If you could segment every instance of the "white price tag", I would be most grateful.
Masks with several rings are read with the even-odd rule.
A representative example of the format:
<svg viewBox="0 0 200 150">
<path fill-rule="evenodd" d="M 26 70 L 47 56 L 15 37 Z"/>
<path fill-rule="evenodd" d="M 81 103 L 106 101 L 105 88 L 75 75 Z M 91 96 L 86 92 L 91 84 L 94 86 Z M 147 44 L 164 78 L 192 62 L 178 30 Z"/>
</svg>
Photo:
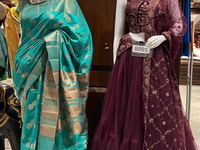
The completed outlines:
<svg viewBox="0 0 200 150">
<path fill-rule="evenodd" d="M 145 54 L 149 54 L 150 52 L 150 48 L 144 46 L 134 45 L 132 47 L 132 52 Z"/>
<path fill-rule="evenodd" d="M 153 54 L 153 50 L 145 46 L 144 47 L 145 43 L 142 43 L 134 42 L 132 46 L 132 56 L 141 57 L 152 57 Z"/>
</svg>

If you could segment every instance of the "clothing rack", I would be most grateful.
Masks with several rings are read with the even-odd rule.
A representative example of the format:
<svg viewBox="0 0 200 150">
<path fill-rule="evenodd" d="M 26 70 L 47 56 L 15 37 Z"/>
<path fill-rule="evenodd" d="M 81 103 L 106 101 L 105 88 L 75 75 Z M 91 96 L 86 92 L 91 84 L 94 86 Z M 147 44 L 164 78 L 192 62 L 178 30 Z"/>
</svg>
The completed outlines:
<svg viewBox="0 0 200 150">
<path fill-rule="evenodd" d="M 190 120 L 191 104 L 191 94 L 192 86 L 193 70 L 193 56 L 194 58 L 193 50 L 194 36 L 195 28 L 195 24 L 198 23 L 198 22 L 200 18 L 200 16 L 199 16 L 193 21 L 191 21 L 191 30 L 190 28 L 191 34 L 191 52 L 189 57 L 188 58 L 188 64 L 187 79 L 187 85 L 186 100 L 186 117 L 188 120 L 189 122 Z"/>
</svg>

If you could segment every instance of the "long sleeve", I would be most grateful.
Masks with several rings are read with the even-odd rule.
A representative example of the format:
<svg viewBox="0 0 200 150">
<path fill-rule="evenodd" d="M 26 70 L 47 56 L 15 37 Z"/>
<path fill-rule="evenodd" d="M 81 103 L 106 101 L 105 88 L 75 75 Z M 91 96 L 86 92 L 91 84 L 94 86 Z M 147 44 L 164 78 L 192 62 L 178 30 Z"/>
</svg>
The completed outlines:
<svg viewBox="0 0 200 150">
<path fill-rule="evenodd" d="M 174 61 L 175 58 L 179 49 L 180 44 L 185 33 L 187 29 L 187 21 L 183 13 L 179 3 L 179 0 L 165 0 L 165 4 L 167 5 L 167 10 L 166 14 L 168 14 L 166 18 L 166 23 L 164 32 L 162 32 L 163 36 L 164 34 L 168 40 L 168 45 L 167 43 L 170 52 L 169 52 L 171 56 L 172 61 Z"/>
</svg>

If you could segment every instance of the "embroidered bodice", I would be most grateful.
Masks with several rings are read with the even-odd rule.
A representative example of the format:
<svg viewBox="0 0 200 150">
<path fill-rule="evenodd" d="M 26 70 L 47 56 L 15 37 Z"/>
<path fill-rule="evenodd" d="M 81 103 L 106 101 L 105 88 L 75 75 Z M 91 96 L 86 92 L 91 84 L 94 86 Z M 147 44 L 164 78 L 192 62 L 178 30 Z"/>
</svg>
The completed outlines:
<svg viewBox="0 0 200 150">
<path fill-rule="evenodd" d="M 134 32 L 132 33 L 139 32 L 144 32 L 146 31 L 146 27 L 149 23 L 148 17 L 149 5 L 149 1 L 144 1 L 139 3 L 139 7 L 137 7 L 137 2 L 136 5 L 133 3 L 136 3 L 132 1 L 128 1 L 127 5 L 126 14 L 126 18 L 127 24 L 129 28 L 129 32 Z"/>
<path fill-rule="evenodd" d="M 133 39 L 130 37 L 129 32 L 136 33 L 144 32 L 145 34 L 145 40 L 146 40 L 151 37 L 157 35 L 165 35 L 169 43 L 168 48 L 173 61 L 179 49 L 180 42 L 187 28 L 187 22 L 182 12 L 179 2 L 179 0 L 127 0 L 126 15 L 126 34 L 121 38 L 117 54 L 118 57 L 124 51 L 132 46 Z"/>
<path fill-rule="evenodd" d="M 157 17 L 166 18 L 165 16 L 162 16 L 162 14 L 166 14 L 162 11 L 158 11 L 163 9 L 163 6 L 161 7 L 158 2 L 158 0 L 156 0 L 153 2 L 150 0 L 128 0 L 127 4 L 126 13 L 126 20 L 128 31 L 129 32 L 136 33 L 145 32 L 146 34 L 146 38 L 148 38 L 154 35 L 156 35 L 160 32 L 162 32 L 159 30 L 155 30 L 159 28 L 156 26 L 160 26 L 160 23 L 156 24 L 155 25 L 155 20 Z M 162 26 L 162 28 L 164 24 L 163 22 Z M 161 29 L 160 27 L 159 29 Z"/>
</svg>

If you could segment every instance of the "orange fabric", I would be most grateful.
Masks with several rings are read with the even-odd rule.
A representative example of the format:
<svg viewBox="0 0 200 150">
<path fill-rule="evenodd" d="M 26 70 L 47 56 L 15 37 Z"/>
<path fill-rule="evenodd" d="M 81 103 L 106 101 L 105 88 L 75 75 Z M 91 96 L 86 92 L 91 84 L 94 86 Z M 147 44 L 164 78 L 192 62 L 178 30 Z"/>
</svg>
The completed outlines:
<svg viewBox="0 0 200 150">
<path fill-rule="evenodd" d="M 19 36 L 18 31 L 15 25 L 15 23 L 12 16 L 11 12 L 8 6 L 7 7 L 7 13 L 6 17 L 4 21 L 4 30 L 6 37 L 8 50 L 10 62 L 11 74 L 12 74 L 14 63 L 15 55 L 18 48 L 20 39 Z"/>
</svg>

